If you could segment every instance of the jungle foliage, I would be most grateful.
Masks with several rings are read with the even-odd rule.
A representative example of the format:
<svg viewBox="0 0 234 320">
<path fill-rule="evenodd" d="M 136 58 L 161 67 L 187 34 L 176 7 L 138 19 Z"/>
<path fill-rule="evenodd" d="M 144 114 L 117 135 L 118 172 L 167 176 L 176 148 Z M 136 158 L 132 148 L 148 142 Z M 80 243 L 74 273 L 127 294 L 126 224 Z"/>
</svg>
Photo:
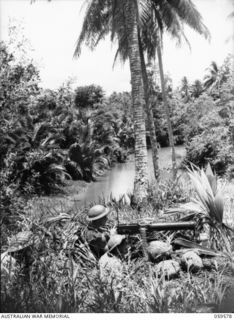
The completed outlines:
<svg viewBox="0 0 234 320">
<path fill-rule="evenodd" d="M 6 45 L 2 42 L 0 46 L 1 73 L 0 82 L 0 118 L 1 123 L 0 136 L 1 140 L 0 149 L 0 166 L 2 179 L 8 185 L 14 185 L 14 189 L 27 194 L 48 194 L 57 190 L 69 179 L 92 181 L 99 175 L 116 162 L 124 162 L 134 147 L 134 128 L 131 96 L 128 92 L 114 93 L 107 98 L 101 86 L 93 85 L 78 87 L 74 90 L 68 82 L 56 90 L 44 89 L 40 88 L 40 77 L 39 72 L 32 61 L 25 59 L 21 62 L 17 61 Z M 170 77 L 166 78 L 166 86 L 169 100 L 170 114 L 176 144 L 186 144 L 187 154 L 186 162 L 191 162 L 199 166 L 204 166 L 209 162 L 217 173 L 233 176 L 233 114 L 234 110 L 233 101 L 233 94 L 232 57 L 228 56 L 221 67 L 215 71 L 220 73 L 220 81 L 207 84 L 208 74 L 203 83 L 197 79 L 191 86 L 185 76 L 181 88 L 173 91 Z M 169 146 L 167 126 L 160 88 L 155 81 L 154 71 L 148 67 L 148 72 L 155 98 L 153 106 L 154 119 L 158 141 L 161 146 Z M 215 84 L 219 94 L 214 95 Z M 146 129 L 148 124 L 146 120 Z"/>
<path fill-rule="evenodd" d="M 234 92 L 233 63 L 233 57 L 229 56 L 224 62 L 224 64 L 220 67 L 221 79 L 218 83 L 214 81 L 212 86 L 210 85 L 211 90 L 208 90 L 193 101 L 186 102 L 186 119 L 184 129 L 184 134 L 186 138 L 186 142 L 187 156 L 186 160 L 195 164 L 201 167 L 206 165 L 209 162 L 214 170 L 220 175 L 226 174 L 229 178 L 233 178 L 234 145 L 233 134 L 234 102 Z M 204 86 L 206 89 L 207 83 L 207 77 L 205 79 Z M 217 87 L 214 95 L 214 89 L 216 84 Z"/>
<path fill-rule="evenodd" d="M 22 64 L 15 61 L 14 55 L 8 52 L 6 45 L 1 42 L 0 51 L 1 66 L 0 99 L 1 127 L 0 132 L 1 141 L 0 150 L 0 169 L 5 182 L 21 192 L 28 194 L 34 193 L 39 194 L 49 194 L 65 183 L 66 179 L 80 179 L 88 181 L 94 180 L 97 175 L 117 161 L 122 162 L 126 160 L 127 154 L 134 144 L 133 127 L 130 115 L 131 100 L 128 93 L 119 94 L 106 98 L 101 87 L 94 85 L 72 89 L 69 83 L 65 84 L 57 90 L 41 89 L 39 73 L 32 61 Z"/>
</svg>

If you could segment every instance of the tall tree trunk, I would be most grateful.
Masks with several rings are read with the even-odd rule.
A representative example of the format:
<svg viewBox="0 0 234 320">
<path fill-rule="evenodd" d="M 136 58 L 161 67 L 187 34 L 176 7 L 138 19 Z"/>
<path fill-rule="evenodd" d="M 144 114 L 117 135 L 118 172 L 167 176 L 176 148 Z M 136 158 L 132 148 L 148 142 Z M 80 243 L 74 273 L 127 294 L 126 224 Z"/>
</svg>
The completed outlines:
<svg viewBox="0 0 234 320">
<path fill-rule="evenodd" d="M 164 76 L 162 59 L 161 48 L 160 38 L 159 36 L 157 47 L 157 52 L 158 60 L 160 75 L 161 85 L 163 101 L 166 115 L 168 131 L 169 141 L 170 145 L 172 149 L 172 170 L 173 178 L 175 178 L 177 169 L 176 166 L 176 159 L 175 152 L 174 139 L 171 122 L 170 117 L 169 107 L 168 103 L 167 96 L 165 88 L 165 81 Z"/>
<path fill-rule="evenodd" d="M 134 120 L 135 142 L 135 170 L 134 191 L 134 195 L 137 201 L 141 201 L 145 199 L 147 195 L 148 181 L 148 167 L 147 158 L 146 135 L 144 113 L 143 105 L 144 105 L 143 87 L 142 82 L 141 65 L 138 40 L 137 21 L 137 9 L 135 1 L 131 0 L 126 0 L 125 6 L 126 18 L 126 24 L 128 35 L 128 48 L 130 64 L 131 81 L 134 112 Z"/>
<path fill-rule="evenodd" d="M 159 177 L 159 165 L 158 161 L 159 157 L 158 152 L 158 146 L 155 127 L 154 119 L 152 109 L 152 102 L 153 100 L 152 91 L 150 90 L 148 77 L 145 62 L 140 36 L 138 31 L 139 50 L 140 54 L 142 72 L 142 76 L 144 89 L 144 93 L 146 109 L 147 117 L 149 125 L 150 137 L 151 146 L 152 150 L 152 154 L 154 171 L 154 175 L 156 179 L 157 181 Z"/>
</svg>

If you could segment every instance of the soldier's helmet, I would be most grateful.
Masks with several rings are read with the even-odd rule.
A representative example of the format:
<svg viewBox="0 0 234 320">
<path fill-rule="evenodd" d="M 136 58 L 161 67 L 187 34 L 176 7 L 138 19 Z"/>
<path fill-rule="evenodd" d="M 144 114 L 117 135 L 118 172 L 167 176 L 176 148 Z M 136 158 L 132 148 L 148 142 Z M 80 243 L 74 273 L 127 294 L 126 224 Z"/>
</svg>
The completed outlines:
<svg viewBox="0 0 234 320">
<path fill-rule="evenodd" d="M 88 212 L 88 215 L 87 220 L 90 221 L 98 220 L 98 219 L 102 218 L 110 213 L 110 208 L 108 208 L 102 205 L 97 205 L 93 206 Z"/>
</svg>

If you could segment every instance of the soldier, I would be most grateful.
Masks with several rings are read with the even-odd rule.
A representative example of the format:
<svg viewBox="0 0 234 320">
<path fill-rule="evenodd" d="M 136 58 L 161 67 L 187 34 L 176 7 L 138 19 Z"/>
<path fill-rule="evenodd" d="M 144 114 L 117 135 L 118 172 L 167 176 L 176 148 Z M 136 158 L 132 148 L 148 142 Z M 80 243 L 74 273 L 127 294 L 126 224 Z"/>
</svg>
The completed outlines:
<svg viewBox="0 0 234 320">
<path fill-rule="evenodd" d="M 107 215 L 111 212 L 110 208 L 107 208 L 102 205 L 95 205 L 89 210 L 87 219 L 89 222 L 89 224 L 85 233 L 86 242 L 87 241 L 92 252 L 98 260 L 106 251 L 107 249 L 107 244 L 110 237 L 109 232 L 107 232 L 106 228 L 105 228 L 107 220 Z"/>
<path fill-rule="evenodd" d="M 126 242 L 124 241 L 126 237 L 122 235 L 117 234 L 115 228 L 110 229 L 108 230 L 106 225 L 108 218 L 107 217 L 111 210 L 101 205 L 94 205 L 89 211 L 87 220 L 90 222 L 86 230 L 84 235 L 87 242 L 94 256 L 98 259 L 106 253 L 117 257 L 122 258 L 127 252 Z"/>
</svg>

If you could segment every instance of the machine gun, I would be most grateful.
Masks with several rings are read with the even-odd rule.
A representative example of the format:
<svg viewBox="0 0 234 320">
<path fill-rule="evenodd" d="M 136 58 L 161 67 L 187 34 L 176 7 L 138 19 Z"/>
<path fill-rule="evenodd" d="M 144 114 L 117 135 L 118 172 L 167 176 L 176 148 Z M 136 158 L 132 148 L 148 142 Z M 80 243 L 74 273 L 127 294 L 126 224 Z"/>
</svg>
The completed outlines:
<svg viewBox="0 0 234 320">
<path fill-rule="evenodd" d="M 186 222 L 176 222 L 164 223 L 166 222 L 160 223 L 149 223 L 141 222 L 129 224 L 118 224 L 117 227 L 117 232 L 120 234 L 126 234 L 131 235 L 135 234 L 140 233 L 142 229 L 149 232 L 156 231 L 167 231 L 188 230 L 195 230 L 196 224 L 196 222 L 192 221 L 188 221 Z"/>
<path fill-rule="evenodd" d="M 195 221 L 178 222 L 162 223 L 148 223 L 144 221 L 141 221 L 141 222 L 129 224 L 118 224 L 117 227 L 117 233 L 120 234 L 129 235 L 133 235 L 138 233 L 141 235 L 143 251 L 145 258 L 148 259 L 147 246 L 147 234 L 148 232 L 159 231 L 168 231 L 187 230 L 191 230 L 195 231 L 196 223 Z"/>
</svg>

